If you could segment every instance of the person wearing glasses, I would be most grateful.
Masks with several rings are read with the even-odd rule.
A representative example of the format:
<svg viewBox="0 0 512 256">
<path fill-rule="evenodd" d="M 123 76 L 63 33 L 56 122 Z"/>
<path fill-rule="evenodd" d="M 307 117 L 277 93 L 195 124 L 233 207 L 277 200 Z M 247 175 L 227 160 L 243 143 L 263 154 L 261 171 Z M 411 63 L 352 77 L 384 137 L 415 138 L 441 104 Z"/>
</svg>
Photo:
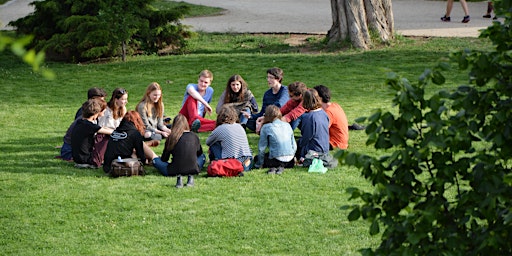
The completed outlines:
<svg viewBox="0 0 512 256">
<path fill-rule="evenodd" d="M 162 138 L 167 138 L 172 131 L 165 125 L 163 121 L 164 105 L 162 99 L 162 90 L 160 84 L 153 82 L 149 84 L 143 97 L 137 105 L 136 108 L 137 111 L 141 117 L 145 126 L 145 131 L 144 135 L 145 141 L 149 141 L 148 145 L 154 146 L 158 145 Z"/>
<path fill-rule="evenodd" d="M 247 125 L 246 127 L 251 130 L 257 132 L 257 126 L 261 127 L 262 118 L 260 119 L 260 123 L 257 125 L 258 118 L 263 116 L 265 110 L 268 105 L 275 105 L 281 108 L 289 99 L 288 90 L 287 86 L 282 85 L 283 74 L 283 70 L 279 68 L 275 67 L 267 70 L 267 77 L 266 77 L 269 88 L 264 94 L 263 98 L 261 111 L 257 113 L 252 114 L 244 111 L 243 113 L 248 119 Z"/>
</svg>

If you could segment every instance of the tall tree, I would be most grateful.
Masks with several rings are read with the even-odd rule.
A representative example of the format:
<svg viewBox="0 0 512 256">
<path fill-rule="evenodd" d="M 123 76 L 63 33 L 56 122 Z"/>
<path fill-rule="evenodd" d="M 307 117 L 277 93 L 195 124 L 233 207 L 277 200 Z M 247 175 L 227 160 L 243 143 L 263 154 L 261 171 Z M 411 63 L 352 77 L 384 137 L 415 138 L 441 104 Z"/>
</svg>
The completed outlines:
<svg viewBox="0 0 512 256">
<path fill-rule="evenodd" d="M 391 0 L 331 0 L 332 19 L 333 23 L 327 35 L 329 43 L 342 42 L 349 41 L 355 47 L 363 49 L 368 49 L 372 44 L 372 35 L 376 37 L 382 42 L 386 43 L 393 39 L 394 31 L 394 24 Z"/>
</svg>

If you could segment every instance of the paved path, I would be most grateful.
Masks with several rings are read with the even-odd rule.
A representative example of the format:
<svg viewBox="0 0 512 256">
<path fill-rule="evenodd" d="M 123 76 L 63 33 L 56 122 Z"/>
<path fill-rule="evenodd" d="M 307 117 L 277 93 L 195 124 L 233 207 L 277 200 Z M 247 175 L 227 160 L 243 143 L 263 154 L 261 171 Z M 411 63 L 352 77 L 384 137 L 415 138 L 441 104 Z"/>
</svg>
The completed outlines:
<svg viewBox="0 0 512 256">
<path fill-rule="evenodd" d="M 209 32 L 257 32 L 280 33 L 307 33 L 324 34 L 329 30 L 332 20 L 329 0 L 219 0 L 215 1 L 209 0 L 184 0 L 190 3 L 220 7 L 227 10 L 224 15 L 209 17 L 186 18 L 182 23 L 193 26 L 193 30 Z M 463 16 L 462 8 L 458 2 L 454 3 L 454 7 L 451 16 L 453 21 L 448 23 L 440 21 L 440 17 L 443 16 L 446 5 L 445 1 L 417 0 L 392 0 L 396 33 L 408 36 L 475 37 L 479 36 L 479 30 L 491 25 L 491 20 L 480 17 L 486 11 L 486 1 L 480 2 L 468 2 L 472 20 L 468 23 L 464 24 L 460 22 Z M 8 22 L 33 12 L 33 7 L 28 5 L 32 0 L 12 0 L 0 6 L 0 28 L 10 29 L 6 26 Z"/>
</svg>

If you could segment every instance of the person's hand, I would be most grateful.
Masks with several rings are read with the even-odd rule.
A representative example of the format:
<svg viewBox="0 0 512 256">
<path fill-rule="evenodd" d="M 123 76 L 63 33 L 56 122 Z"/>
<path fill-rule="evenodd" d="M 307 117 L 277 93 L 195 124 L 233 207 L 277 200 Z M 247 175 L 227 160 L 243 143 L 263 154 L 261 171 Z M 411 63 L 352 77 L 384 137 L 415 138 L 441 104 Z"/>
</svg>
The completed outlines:
<svg viewBox="0 0 512 256">
<path fill-rule="evenodd" d="M 205 103 L 205 108 L 206 110 L 209 114 L 212 113 L 213 110 L 211 106 L 207 103 L 206 105 Z"/>
<path fill-rule="evenodd" d="M 247 118 L 250 118 L 251 116 L 251 114 L 249 112 L 245 111 L 241 111 L 241 114 Z"/>
<path fill-rule="evenodd" d="M 166 138 L 171 134 L 168 132 L 162 131 L 161 134 L 161 135 Z"/>
</svg>

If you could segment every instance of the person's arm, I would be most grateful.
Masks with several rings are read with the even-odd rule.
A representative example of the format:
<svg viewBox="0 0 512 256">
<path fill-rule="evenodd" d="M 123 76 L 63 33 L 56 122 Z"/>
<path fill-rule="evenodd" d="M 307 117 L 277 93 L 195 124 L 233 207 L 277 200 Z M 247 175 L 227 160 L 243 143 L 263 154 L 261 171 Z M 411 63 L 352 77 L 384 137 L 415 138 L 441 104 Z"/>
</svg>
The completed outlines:
<svg viewBox="0 0 512 256">
<path fill-rule="evenodd" d="M 256 100 L 254 96 L 252 96 L 250 100 L 251 108 L 252 108 L 252 112 L 258 112 L 258 105 Z"/>
<path fill-rule="evenodd" d="M 145 127 L 145 130 L 152 132 L 156 131 L 155 130 L 155 128 L 151 127 L 146 111 L 144 110 L 143 103 L 139 103 L 137 107 L 137 111 L 139 114 Z"/>
<path fill-rule="evenodd" d="M 218 103 L 216 107 L 216 113 L 218 114 L 220 110 L 224 104 L 226 92 L 225 90 L 221 95 L 218 101 Z"/>
<path fill-rule="evenodd" d="M 266 149 L 268 146 L 268 129 L 262 129 L 261 132 L 261 134 L 258 145 L 258 161 L 256 162 L 254 167 L 257 168 L 261 168 L 263 165 L 264 161 L 264 157 Z"/>
<path fill-rule="evenodd" d="M 303 107 L 302 105 L 302 101 L 299 102 L 299 103 L 292 108 L 288 110 L 287 114 L 284 114 L 282 120 L 286 122 L 290 122 L 297 119 L 298 118 L 306 111 Z M 287 104 L 285 106 L 289 104 L 287 102 Z"/>
<path fill-rule="evenodd" d="M 216 130 L 213 130 L 211 134 L 207 137 L 206 141 L 206 145 L 209 146 L 210 146 L 217 142 L 218 140 L 218 136 L 219 138 L 218 133 L 219 135 L 218 129 L 214 129 Z"/>
<path fill-rule="evenodd" d="M 97 133 L 109 135 L 113 133 L 112 132 L 115 130 L 109 128 L 105 128 L 104 127 L 100 128 L 97 132 Z"/>
<path fill-rule="evenodd" d="M 187 85 L 187 93 L 192 97 L 203 104 L 208 112 L 212 113 L 212 108 L 209 104 L 201 95 L 191 83 L 188 87 Z"/>
<path fill-rule="evenodd" d="M 278 93 L 276 100 L 273 104 L 279 107 L 280 108 L 286 104 L 286 103 L 289 99 L 288 89 L 286 86 L 282 86 L 282 87 Z"/>
</svg>

